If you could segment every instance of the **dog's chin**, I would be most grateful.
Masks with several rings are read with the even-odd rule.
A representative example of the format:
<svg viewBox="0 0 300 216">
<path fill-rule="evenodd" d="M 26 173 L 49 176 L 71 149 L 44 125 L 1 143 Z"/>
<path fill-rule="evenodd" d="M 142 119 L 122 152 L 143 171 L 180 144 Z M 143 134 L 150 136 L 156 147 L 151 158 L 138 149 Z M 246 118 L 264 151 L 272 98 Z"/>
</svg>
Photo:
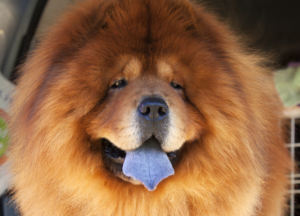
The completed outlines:
<svg viewBox="0 0 300 216">
<path fill-rule="evenodd" d="M 123 150 L 117 147 L 112 143 L 108 140 L 104 138 L 101 139 L 102 149 L 102 154 L 103 162 L 107 169 L 111 172 L 117 177 L 127 182 L 129 182 L 135 185 L 140 185 L 143 184 L 139 181 L 131 177 L 127 176 L 123 173 L 123 166 L 126 155 L 126 151 Z M 173 167 L 178 163 L 180 157 L 180 151 L 173 151 L 175 152 L 170 152 L 166 153 Z"/>
</svg>

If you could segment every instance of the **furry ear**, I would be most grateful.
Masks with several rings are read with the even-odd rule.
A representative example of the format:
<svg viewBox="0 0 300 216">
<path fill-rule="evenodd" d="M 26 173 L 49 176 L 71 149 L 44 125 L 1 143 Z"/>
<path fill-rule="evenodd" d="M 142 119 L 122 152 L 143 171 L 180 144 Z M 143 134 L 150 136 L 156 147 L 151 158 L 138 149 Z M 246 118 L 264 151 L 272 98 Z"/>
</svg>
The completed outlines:
<svg viewBox="0 0 300 216">
<path fill-rule="evenodd" d="M 197 25 L 196 16 L 190 5 L 183 4 L 183 2 L 181 2 L 181 4 L 176 3 L 178 2 L 173 2 L 173 3 L 169 10 L 170 16 L 174 16 L 174 18 L 182 23 L 184 23 L 184 29 L 189 32 L 194 33 L 198 32 L 197 31 Z"/>
<path fill-rule="evenodd" d="M 116 9 L 114 4 L 108 1 L 100 3 L 96 1 L 91 1 L 92 8 L 87 8 L 85 3 L 81 1 L 81 6 L 74 8 L 74 11 L 69 11 L 69 16 L 62 17 L 60 21 L 62 25 L 66 27 L 58 30 L 62 32 L 57 32 L 58 38 L 52 41 L 61 41 L 61 37 L 69 38 L 69 41 L 62 42 L 62 47 L 69 45 L 73 45 L 71 47 L 69 46 L 68 50 L 72 50 L 71 52 L 75 51 L 82 47 L 101 30 L 107 30 L 109 22 L 112 19 L 113 13 Z M 53 28 L 54 32 L 56 31 L 56 28 Z"/>
<path fill-rule="evenodd" d="M 115 7 L 113 5 L 109 5 L 106 9 L 105 13 L 104 11 L 104 16 L 102 20 L 101 22 L 100 20 L 100 25 L 103 30 L 104 28 L 104 30 L 108 28 L 108 20 L 112 18 L 114 10 L 115 10 Z"/>
</svg>

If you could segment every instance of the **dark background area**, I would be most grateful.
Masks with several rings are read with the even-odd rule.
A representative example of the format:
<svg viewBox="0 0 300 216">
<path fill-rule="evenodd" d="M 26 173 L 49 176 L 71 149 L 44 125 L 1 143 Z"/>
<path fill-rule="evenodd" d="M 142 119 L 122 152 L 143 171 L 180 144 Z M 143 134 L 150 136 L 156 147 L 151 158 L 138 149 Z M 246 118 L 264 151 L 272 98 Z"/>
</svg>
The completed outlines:
<svg viewBox="0 0 300 216">
<path fill-rule="evenodd" d="M 231 27 L 246 40 L 251 48 L 259 49 L 271 54 L 274 56 L 274 60 L 279 64 L 278 66 L 283 67 L 290 61 L 300 61 L 300 0 L 203 0 L 215 13 L 229 22 Z"/>
</svg>

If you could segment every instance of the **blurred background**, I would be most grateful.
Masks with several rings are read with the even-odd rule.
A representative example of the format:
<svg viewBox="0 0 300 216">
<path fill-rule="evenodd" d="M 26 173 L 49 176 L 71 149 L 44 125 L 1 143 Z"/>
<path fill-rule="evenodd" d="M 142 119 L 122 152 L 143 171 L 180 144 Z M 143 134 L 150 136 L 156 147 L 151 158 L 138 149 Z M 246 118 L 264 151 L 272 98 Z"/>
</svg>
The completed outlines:
<svg viewBox="0 0 300 216">
<path fill-rule="evenodd" d="M 229 23 L 233 30 L 237 32 L 243 40 L 247 41 L 249 47 L 255 50 L 260 50 L 272 57 L 271 65 L 274 69 L 274 79 L 281 98 L 286 108 L 285 114 L 289 127 L 290 135 L 286 145 L 290 149 L 292 157 L 295 157 L 300 162 L 300 113 L 299 109 L 300 99 L 300 0 L 248 0 L 244 1 L 238 0 L 202 0 L 201 2 L 208 6 L 212 12 L 218 15 L 222 21 Z M 17 76 L 16 69 L 20 64 L 26 60 L 26 53 L 30 50 L 34 49 L 40 38 L 62 13 L 78 1 L 85 1 L 83 0 L 0 0 L 0 108 L 7 113 L 11 92 L 14 87 L 14 83 Z M 0 216 L 13 216 L 18 215 L 14 207 L 13 203 L 9 203 L 11 195 L 8 189 L 10 176 L 7 171 L 5 161 L 6 154 L 1 152 L 4 152 L 7 144 L 1 142 L 1 135 L 0 137 L 0 192 L 1 196 L 0 203 Z M 290 174 L 292 185 L 289 192 L 291 197 L 289 216 L 300 216 L 300 174 L 296 172 Z M 0 120 L 0 130 L 7 130 L 5 127 L 5 121 L 2 128 Z M 0 118 L 5 119 L 5 114 L 0 113 Z"/>
</svg>

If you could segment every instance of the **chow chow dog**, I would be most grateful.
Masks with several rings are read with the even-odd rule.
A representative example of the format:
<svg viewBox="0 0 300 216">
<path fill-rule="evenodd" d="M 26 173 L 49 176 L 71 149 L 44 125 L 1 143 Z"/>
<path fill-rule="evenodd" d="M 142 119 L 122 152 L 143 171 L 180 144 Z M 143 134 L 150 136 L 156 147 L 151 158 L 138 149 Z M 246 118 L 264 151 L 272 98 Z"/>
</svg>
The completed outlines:
<svg viewBox="0 0 300 216">
<path fill-rule="evenodd" d="M 30 54 L 22 68 L 12 105 L 10 126 L 11 136 L 10 158 L 14 175 L 13 189 L 15 200 L 22 216 L 64 216 L 68 215 L 97 216 L 139 215 L 182 216 L 194 215 L 217 216 L 276 216 L 284 214 L 288 182 L 287 175 L 291 165 L 288 152 L 285 148 L 281 126 L 282 108 L 273 84 L 272 72 L 264 66 L 266 61 L 261 56 L 245 51 L 237 36 L 201 5 L 184 0 L 91 0 L 80 4 L 65 14 L 44 38 L 37 48 Z"/>
</svg>

